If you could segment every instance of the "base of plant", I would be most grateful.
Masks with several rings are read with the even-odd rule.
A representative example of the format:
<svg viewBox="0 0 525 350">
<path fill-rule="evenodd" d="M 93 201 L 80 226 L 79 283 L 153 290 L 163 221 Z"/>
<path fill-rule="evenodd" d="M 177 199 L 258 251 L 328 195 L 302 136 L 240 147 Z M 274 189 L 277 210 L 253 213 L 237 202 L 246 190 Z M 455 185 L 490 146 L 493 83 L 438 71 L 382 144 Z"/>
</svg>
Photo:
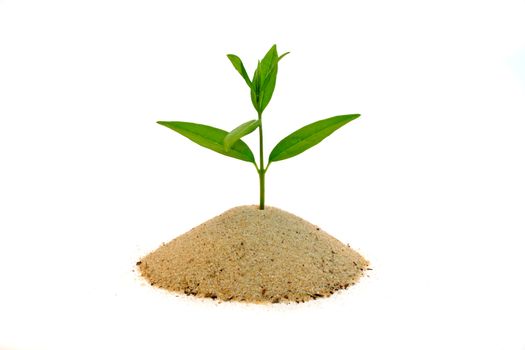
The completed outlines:
<svg viewBox="0 0 525 350">
<path fill-rule="evenodd" d="M 255 303 L 301 302 L 332 295 L 335 291 L 354 285 L 367 270 L 368 261 L 351 248 L 328 234 L 318 227 L 296 216 L 276 208 L 266 206 L 264 210 L 259 210 L 259 206 L 252 205 L 233 208 L 163 245 L 137 262 L 141 274 L 153 286 L 184 294 L 227 301 L 241 301 Z"/>
</svg>

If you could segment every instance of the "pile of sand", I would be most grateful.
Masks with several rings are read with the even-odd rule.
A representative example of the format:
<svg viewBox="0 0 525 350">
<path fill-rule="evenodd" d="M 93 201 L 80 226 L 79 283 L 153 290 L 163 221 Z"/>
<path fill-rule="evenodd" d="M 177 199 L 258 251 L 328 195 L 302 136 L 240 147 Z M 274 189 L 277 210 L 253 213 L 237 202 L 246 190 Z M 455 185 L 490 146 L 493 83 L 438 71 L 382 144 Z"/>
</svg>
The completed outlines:
<svg viewBox="0 0 525 350">
<path fill-rule="evenodd" d="M 334 291 L 345 288 L 356 283 L 368 266 L 368 262 L 358 253 L 314 225 L 296 216 L 276 208 L 268 207 L 260 211 L 257 206 L 241 206 L 233 208 L 163 245 L 137 262 L 141 273 L 152 285 L 169 290 L 197 296 L 259 303 L 278 302 L 300 302 L 331 295 Z"/>
</svg>

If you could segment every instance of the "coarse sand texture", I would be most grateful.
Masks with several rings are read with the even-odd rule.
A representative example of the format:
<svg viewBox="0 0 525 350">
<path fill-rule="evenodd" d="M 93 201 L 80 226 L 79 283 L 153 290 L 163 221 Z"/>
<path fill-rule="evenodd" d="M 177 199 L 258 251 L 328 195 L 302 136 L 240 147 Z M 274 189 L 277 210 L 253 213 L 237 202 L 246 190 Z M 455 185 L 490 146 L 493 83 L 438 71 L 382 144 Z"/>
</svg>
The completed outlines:
<svg viewBox="0 0 525 350">
<path fill-rule="evenodd" d="M 314 225 L 294 215 L 273 207 L 267 207 L 260 211 L 257 206 L 241 206 L 233 208 L 163 245 L 137 262 L 140 272 L 152 285 L 169 290 L 196 296 L 257 303 L 300 302 L 331 295 L 335 291 L 355 284 L 367 269 L 368 263 L 360 254 Z"/>
</svg>

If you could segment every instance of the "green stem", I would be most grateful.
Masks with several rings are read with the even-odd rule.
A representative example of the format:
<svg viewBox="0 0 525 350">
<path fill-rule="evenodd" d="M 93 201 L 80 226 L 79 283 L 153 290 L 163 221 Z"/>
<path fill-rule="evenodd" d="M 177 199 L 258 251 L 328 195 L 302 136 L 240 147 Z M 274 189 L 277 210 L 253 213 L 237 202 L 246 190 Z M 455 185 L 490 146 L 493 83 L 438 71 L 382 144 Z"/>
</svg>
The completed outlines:
<svg viewBox="0 0 525 350">
<path fill-rule="evenodd" d="M 263 171 L 260 171 L 259 173 L 260 191 L 260 201 L 259 208 L 260 210 L 264 210 L 265 206 L 264 201 L 265 203 L 265 175 Z"/>
<path fill-rule="evenodd" d="M 260 194 L 260 202 L 259 209 L 264 211 L 265 203 L 265 170 L 264 166 L 263 145 L 263 139 L 262 116 L 262 112 L 258 112 L 259 128 L 259 153 L 260 157 L 259 168 L 258 174 L 259 172 Z"/>
</svg>

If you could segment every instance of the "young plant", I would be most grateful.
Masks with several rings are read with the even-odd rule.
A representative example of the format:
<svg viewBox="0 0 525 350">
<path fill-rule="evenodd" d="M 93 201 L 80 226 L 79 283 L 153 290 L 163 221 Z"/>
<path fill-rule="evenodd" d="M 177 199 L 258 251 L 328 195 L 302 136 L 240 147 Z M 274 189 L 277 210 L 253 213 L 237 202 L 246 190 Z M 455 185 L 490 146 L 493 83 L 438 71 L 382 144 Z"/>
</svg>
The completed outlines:
<svg viewBox="0 0 525 350">
<path fill-rule="evenodd" d="M 270 163 L 291 158 L 318 144 L 325 138 L 344 125 L 360 116 L 359 114 L 353 114 L 341 115 L 321 120 L 305 126 L 292 133 L 280 141 L 271 151 L 266 167 L 264 162 L 263 141 L 263 123 L 262 114 L 269 103 L 275 88 L 279 61 L 290 52 L 278 55 L 276 45 L 273 46 L 259 62 L 251 80 L 241 60 L 238 56 L 231 54 L 227 55 L 236 70 L 240 73 L 250 90 L 252 103 L 257 113 L 257 119 L 248 121 L 238 126 L 230 132 L 210 126 L 196 123 L 177 121 L 158 121 L 158 123 L 175 131 L 202 146 L 227 156 L 253 163 L 259 176 L 260 196 L 259 208 L 264 210 L 265 202 L 265 175 Z M 242 138 L 258 129 L 259 133 L 259 163 L 257 164 L 254 155 L 249 147 Z"/>
</svg>

